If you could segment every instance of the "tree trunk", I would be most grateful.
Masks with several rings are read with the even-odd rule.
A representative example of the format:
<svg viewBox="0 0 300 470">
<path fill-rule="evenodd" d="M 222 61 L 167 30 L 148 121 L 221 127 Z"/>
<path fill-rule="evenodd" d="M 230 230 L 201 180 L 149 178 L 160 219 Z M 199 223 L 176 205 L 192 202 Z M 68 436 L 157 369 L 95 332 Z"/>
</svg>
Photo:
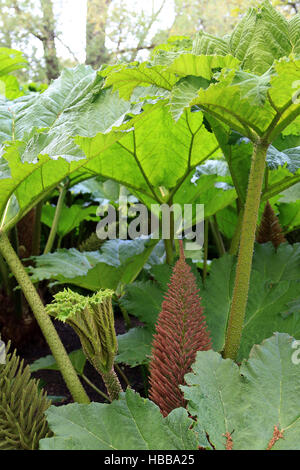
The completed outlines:
<svg viewBox="0 0 300 470">
<path fill-rule="evenodd" d="M 107 62 L 109 58 L 109 54 L 105 46 L 107 15 L 108 17 L 108 9 L 112 1 L 113 0 L 87 0 L 87 13 L 86 36 L 86 64 L 90 65 L 97 69 L 103 64 Z"/>
<path fill-rule="evenodd" d="M 44 54 L 46 65 L 46 73 L 48 81 L 50 82 L 58 77 L 60 73 L 59 66 L 59 62 L 57 57 L 55 41 L 55 22 L 53 10 L 53 4 L 52 0 L 40 0 L 43 14 L 42 34 L 41 38 L 44 50 Z"/>
</svg>

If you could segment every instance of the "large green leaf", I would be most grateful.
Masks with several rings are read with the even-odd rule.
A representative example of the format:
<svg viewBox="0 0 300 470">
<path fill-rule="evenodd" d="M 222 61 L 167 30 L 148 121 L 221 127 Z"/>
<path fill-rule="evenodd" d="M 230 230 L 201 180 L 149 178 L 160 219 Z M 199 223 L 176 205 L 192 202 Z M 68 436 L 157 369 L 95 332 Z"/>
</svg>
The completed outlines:
<svg viewBox="0 0 300 470">
<path fill-rule="evenodd" d="M 207 131 L 203 123 L 203 116 L 201 112 L 192 113 L 187 111 L 178 122 L 174 123 L 165 102 L 151 107 L 151 111 L 145 112 L 133 126 L 132 132 L 125 134 L 123 138 L 105 152 L 99 153 L 99 135 L 92 139 L 84 138 L 77 138 L 76 142 L 80 145 L 87 157 L 93 160 L 85 166 L 91 171 L 99 172 L 106 177 L 115 180 L 156 200 L 162 200 L 163 197 L 159 188 L 162 187 L 168 190 L 176 189 L 189 174 L 191 170 L 217 151 L 218 145 L 213 134 Z"/>
<path fill-rule="evenodd" d="M 151 67 L 149 63 L 145 62 L 140 64 L 136 63 L 120 65 L 105 69 L 105 71 L 100 74 L 106 77 L 106 86 L 108 87 L 113 86 L 114 91 L 118 91 L 120 97 L 126 100 L 129 100 L 133 92 L 136 87 L 145 86 L 147 87 L 154 86 L 158 88 L 170 90 L 177 80 L 176 76 L 172 73 L 165 72 L 164 67 L 159 65 Z"/>
<path fill-rule="evenodd" d="M 154 330 L 147 327 L 138 327 L 132 328 L 126 333 L 117 336 L 118 344 L 118 354 L 115 359 L 115 362 L 119 363 L 123 363 L 131 367 L 135 367 L 139 365 L 148 365 L 151 352 L 151 346 L 153 338 Z"/>
<path fill-rule="evenodd" d="M 289 232 L 299 227 L 300 225 L 300 200 L 296 201 L 298 202 L 288 203 L 282 203 L 279 205 L 279 209 L 280 213 L 279 218 L 280 223 L 284 230 L 284 231 Z"/>
<path fill-rule="evenodd" d="M 13 100 L 20 97 L 24 95 L 24 92 L 19 83 L 16 77 L 15 77 L 11 75 L 6 75 L 8 76 L 1 76 L 0 81 L 0 95 L 6 96 L 5 97 L 9 100 Z"/>
<path fill-rule="evenodd" d="M 233 54 L 242 61 L 244 68 L 259 74 L 263 73 L 269 69 L 275 60 L 288 55 L 292 52 L 293 45 L 290 40 L 288 20 L 273 7 L 269 1 L 264 1 L 260 7 L 256 9 L 250 9 L 245 16 L 237 26 L 231 36 L 229 50 Z"/>
<path fill-rule="evenodd" d="M 294 174 L 298 172 L 299 178 L 300 176 L 298 171 L 300 168 L 300 147 L 295 147 L 290 149 L 286 149 L 281 151 L 277 150 L 275 147 L 271 146 L 268 151 L 268 155 L 267 162 L 270 169 L 278 168 L 280 166 L 286 166 L 290 173 Z"/>
<path fill-rule="evenodd" d="M 300 279 L 299 246 L 292 247 L 287 244 L 281 245 L 276 253 L 272 244 L 256 245 L 254 256 L 247 308 L 240 349 L 238 355 L 238 360 L 247 357 L 252 346 L 270 336 L 275 331 L 286 332 L 300 339 L 300 310 L 299 306 L 300 292 Z M 220 351 L 224 348 L 227 323 L 230 309 L 235 275 L 235 258 L 227 255 L 217 260 L 214 260 L 210 268 L 210 274 L 201 293 L 208 327 L 212 336 L 214 349 Z"/>
<path fill-rule="evenodd" d="M 57 229 L 57 235 L 60 237 L 64 237 L 75 228 L 80 225 L 81 222 L 86 221 L 99 221 L 99 219 L 96 215 L 97 207 L 93 206 L 84 207 L 79 204 L 74 204 L 68 208 L 66 205 L 63 205 L 62 210 Z M 56 209 L 57 208 L 49 204 L 45 204 L 43 208 L 41 220 L 44 224 L 51 228 L 53 221 Z"/>
<path fill-rule="evenodd" d="M 31 364 L 30 365 L 30 371 L 33 373 L 42 370 L 51 370 L 60 371 L 60 369 L 52 355 L 49 355 L 38 359 Z M 70 360 L 76 371 L 79 376 L 83 375 L 84 370 L 87 359 L 82 350 L 83 349 L 77 349 L 79 350 L 72 351 L 69 355 Z"/>
<path fill-rule="evenodd" d="M 288 333 L 300 339 L 300 245 L 282 244 L 276 252 L 274 246 L 270 243 L 262 245 L 257 244 L 255 249 L 247 309 L 241 344 L 237 360 L 247 357 L 253 344 L 258 343 L 271 335 L 276 331 Z M 129 313 L 139 318 L 146 326 L 120 336 L 120 361 L 133 366 L 139 363 L 145 363 L 151 352 L 151 336 L 154 331 L 156 319 L 160 311 L 163 295 L 170 277 L 170 267 L 154 266 L 150 272 L 158 282 L 135 283 L 127 287 L 127 292 L 121 302 Z M 201 302 L 203 306 L 214 349 L 221 352 L 224 348 L 226 331 L 232 297 L 235 275 L 236 258 L 227 254 L 221 258 L 212 261 L 209 274 L 203 287 L 198 272 L 194 272 L 200 289 Z M 129 344 L 131 336 L 138 352 L 137 356 Z M 144 305 L 147 298 L 148 308 Z"/>
<path fill-rule="evenodd" d="M 25 67 L 23 66 L 27 65 L 27 61 L 24 57 L 22 53 L 19 51 L 7 48 L 1 47 L 0 50 L 0 77 L 19 69 Z"/>
<path fill-rule="evenodd" d="M 226 55 L 229 53 L 228 40 L 214 36 L 203 31 L 200 31 L 196 36 L 193 43 L 192 53 L 199 55 L 205 54 L 203 55 L 211 55 L 215 54 L 220 55 Z"/>
<path fill-rule="evenodd" d="M 184 409 L 175 409 L 167 418 L 163 418 L 158 407 L 152 402 L 141 397 L 129 388 L 126 393 L 122 394 L 121 398 L 109 405 L 96 403 L 88 405 L 73 404 L 60 407 L 51 407 L 47 413 L 48 423 L 56 437 L 40 440 L 40 450 L 169 450 L 196 450 L 198 446 L 197 434 L 190 429 L 193 422 Z"/>
<path fill-rule="evenodd" d="M 13 225 L 23 214 L 56 186 L 63 179 L 72 173 L 77 171 L 77 179 L 81 179 L 78 174 L 79 169 L 85 178 L 90 177 L 100 172 L 83 168 L 86 162 L 85 156 L 74 141 L 74 136 L 79 135 L 89 137 L 102 133 L 98 139 L 99 151 L 108 146 L 119 138 L 131 124 L 127 123 L 120 127 L 129 113 L 139 113 L 142 105 L 134 105 L 121 99 L 109 89 L 102 89 L 103 79 L 90 67 L 78 66 L 73 69 L 66 69 L 58 79 L 54 81 L 44 93 L 25 96 L 18 99 L 11 103 L 0 105 L 0 122 L 3 122 L 1 140 L 13 140 L 2 150 L 2 159 L 6 160 L 10 168 L 11 178 L 0 176 L 0 218 L 3 213 L 9 199 L 14 192 L 19 205 L 18 211 L 13 220 L 5 219 L 5 224 Z M 119 128 L 122 133 L 111 131 L 115 128 Z"/>
<path fill-rule="evenodd" d="M 276 283 L 282 281 L 296 281 L 300 280 L 300 244 L 288 245 L 290 244 L 281 244 L 276 251 L 271 243 L 265 244 L 256 244 L 255 249 L 255 255 L 253 261 L 253 269 L 259 272 L 272 282 Z"/>
<path fill-rule="evenodd" d="M 296 82 L 300 80 L 299 58 L 290 57 L 275 61 L 272 69 L 263 78 L 251 73 L 242 73 L 234 67 L 230 70 L 224 70 L 219 74 L 215 75 L 215 82 L 207 88 L 200 88 L 197 96 L 190 102 L 191 106 L 198 105 L 215 117 L 219 119 L 244 136 L 254 139 L 253 131 L 260 136 L 268 132 L 271 140 L 286 128 L 285 132 L 295 134 L 299 133 L 299 124 L 297 120 L 292 125 L 288 124 L 300 114 L 300 107 L 298 101 L 292 99 L 296 91 L 294 87 Z M 176 118 L 179 112 L 178 102 L 174 101 L 171 96 L 171 108 Z M 181 95 L 182 109 L 187 106 L 187 100 Z M 277 121 L 272 122 L 279 112 Z M 193 55 L 189 55 L 191 63 Z M 190 88 L 186 91 L 190 96 Z M 262 107 L 262 101 L 267 98 Z"/>
<path fill-rule="evenodd" d="M 289 21 L 274 8 L 269 1 L 265 1 L 256 8 L 250 8 L 246 14 L 237 25 L 231 35 L 223 39 L 200 31 L 193 43 L 193 53 L 198 55 L 203 54 L 215 54 L 226 55 L 231 54 L 242 62 L 242 68 L 258 74 L 262 74 L 270 68 L 276 59 L 289 55 L 291 52 L 298 53 L 300 45 L 300 36 L 299 32 L 300 16 L 296 15 Z"/>
<path fill-rule="evenodd" d="M 29 140 L 29 148 L 23 157 L 23 161 L 32 161 L 41 153 L 47 154 L 52 157 L 63 156 L 73 159 L 83 156 L 74 144 L 70 137 L 77 135 L 90 136 L 94 135 L 98 132 L 107 132 L 112 126 L 116 126 L 123 122 L 124 115 L 130 110 L 130 103 L 120 100 L 117 95 L 112 95 L 110 90 L 102 91 L 103 80 L 91 67 L 80 65 L 72 69 L 64 69 L 60 77 L 51 84 L 44 93 L 31 95 L 17 100 L 11 104 L 14 117 L 14 138 L 27 141 L 33 129 L 46 131 Z"/>
<path fill-rule="evenodd" d="M 185 397 L 188 401 L 188 409 L 191 415 L 196 417 L 202 428 L 207 434 L 209 441 L 216 450 L 224 450 L 227 444 L 235 450 L 264 450 L 269 449 L 300 450 L 299 434 L 300 428 L 299 412 L 300 402 L 300 384 L 299 367 L 292 360 L 293 350 L 293 338 L 285 334 L 276 333 L 273 337 L 265 341 L 261 345 L 253 347 L 249 359 L 242 364 L 240 368 L 230 359 L 225 360 L 217 353 L 212 351 L 198 352 L 196 362 L 192 367 L 193 372 L 185 376 L 187 386 L 182 387 Z M 276 427 L 284 436 L 272 441 L 276 433 Z"/>
<path fill-rule="evenodd" d="M 15 194 L 19 205 L 18 211 L 12 214 L 11 218 L 4 218 L 3 223 L 7 228 L 15 223 L 22 215 L 54 189 L 58 183 L 75 171 L 80 169 L 90 177 L 91 171 L 83 168 L 86 161 L 82 153 L 76 146 L 70 136 L 68 141 L 66 133 L 62 130 L 65 139 L 66 147 L 60 143 L 54 135 L 52 141 L 53 145 L 58 145 L 57 150 L 51 149 L 45 144 L 50 134 L 36 134 L 27 144 L 23 142 L 15 142 L 7 145 L 2 155 L 8 163 L 10 171 L 10 178 L 7 169 L 4 175 L 0 175 L 0 215 L 3 215 L 6 206 L 11 196 Z M 99 150 L 108 146 L 118 138 L 118 133 L 112 132 L 106 135 L 102 134 L 98 140 Z M 86 125 L 90 127 L 89 120 L 91 116 L 86 121 Z M 125 114 L 116 106 L 122 115 Z M 63 158 L 58 156 L 61 151 Z M 39 157 L 37 161 L 32 157 Z M 106 109 L 107 102 L 102 110 Z M 109 113 L 105 113 L 108 119 Z M 119 136 L 123 136 L 122 132 Z M 30 159 L 30 163 L 26 162 Z M 98 174 L 97 170 L 94 174 Z"/>
<path fill-rule="evenodd" d="M 29 267 L 28 269 L 32 276 L 33 281 L 40 281 L 46 279 L 54 280 L 62 284 L 72 284 L 93 291 L 98 291 L 102 289 L 122 290 L 125 285 L 133 282 L 140 272 L 151 254 L 158 240 L 154 240 L 138 239 L 130 241 L 116 239 L 118 240 L 109 240 L 102 245 L 101 252 L 80 252 L 74 248 L 68 249 L 63 249 L 56 252 L 31 258 L 35 261 L 35 267 Z"/>
<path fill-rule="evenodd" d="M 118 354 L 116 358 L 117 362 L 126 364 L 132 367 L 141 364 L 148 364 L 151 351 L 151 346 L 156 323 L 161 307 L 163 299 L 163 291 L 160 286 L 151 281 L 143 282 L 138 281 L 126 287 L 126 293 L 120 301 L 122 307 L 130 314 L 135 316 L 144 323 L 144 326 L 131 329 L 126 333 L 118 336 Z M 168 278 L 170 274 L 168 270 Z"/>
</svg>

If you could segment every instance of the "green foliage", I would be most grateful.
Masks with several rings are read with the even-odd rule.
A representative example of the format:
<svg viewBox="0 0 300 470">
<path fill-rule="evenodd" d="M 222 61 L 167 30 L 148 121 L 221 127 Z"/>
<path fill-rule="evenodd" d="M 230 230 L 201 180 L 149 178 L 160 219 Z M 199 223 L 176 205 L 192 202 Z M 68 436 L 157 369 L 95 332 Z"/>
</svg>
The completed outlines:
<svg viewBox="0 0 300 470">
<path fill-rule="evenodd" d="M 13 49 L 5 48 L 1 47 L 0 50 L 0 77 L 2 77 L 12 72 L 22 68 L 26 65 L 27 65 L 27 62 L 22 53 L 18 51 Z"/>
<path fill-rule="evenodd" d="M 300 201 L 296 201 L 298 202 L 285 203 L 281 203 L 279 206 L 280 216 L 279 214 L 279 219 L 282 226 L 286 232 L 289 232 L 299 227 L 300 225 Z"/>
<path fill-rule="evenodd" d="M 127 333 L 117 336 L 118 344 L 118 354 L 115 360 L 116 363 L 123 363 L 131 367 L 135 367 L 139 365 L 147 365 L 149 362 L 151 351 L 151 346 L 153 338 L 154 328 L 154 324 L 152 328 L 146 327 L 139 327 L 131 328 Z"/>
<path fill-rule="evenodd" d="M 267 71 L 272 65 L 276 59 L 287 56 L 293 51 L 296 55 L 299 51 L 299 43 L 300 39 L 299 28 L 299 16 L 297 15 L 289 21 L 274 8 L 269 1 L 265 1 L 257 8 L 251 8 L 237 25 L 231 35 L 226 40 L 201 32 L 194 42 L 193 51 L 196 54 L 220 54 L 225 56 L 230 54 L 236 57 L 241 61 L 243 69 L 251 71 L 260 75 Z"/>
<path fill-rule="evenodd" d="M 98 221 L 96 214 L 97 206 L 92 206 L 84 207 L 80 204 L 72 204 L 71 208 L 63 205 L 57 229 L 57 234 L 61 239 L 81 224 L 81 222 L 90 220 L 94 221 Z M 55 213 L 56 208 L 49 204 L 43 206 L 42 218 L 41 219 L 44 224 L 51 228 L 53 221 Z"/>
<path fill-rule="evenodd" d="M 299 402 L 299 367 L 292 362 L 293 348 L 293 338 L 285 334 L 276 333 L 273 337 L 265 341 L 260 345 L 253 348 L 248 359 L 239 368 L 231 359 L 224 360 L 218 353 L 211 351 L 199 352 L 191 374 L 186 375 L 187 386 L 183 387 L 185 397 L 188 401 L 188 410 L 191 415 L 196 417 L 203 430 L 208 436 L 210 444 L 217 450 L 224 450 L 231 443 L 233 450 L 266 450 L 271 448 L 275 450 L 299 450 L 299 420 L 298 416 Z M 275 427 L 284 435 L 271 441 L 276 436 Z"/>
<path fill-rule="evenodd" d="M 38 448 L 39 440 L 52 434 L 49 429 L 47 423 L 44 413 L 49 407 L 51 403 L 47 398 L 45 392 L 40 390 L 38 382 L 31 377 L 29 367 L 24 367 L 24 363 L 19 358 L 15 351 L 6 355 L 6 365 L 0 365 L 0 450 L 35 450 Z"/>
<path fill-rule="evenodd" d="M 113 448 L 119 450 L 196 450 L 199 446 L 209 449 L 257 450 L 276 449 L 299 450 L 299 421 L 298 417 L 299 401 L 299 375 L 298 366 L 291 360 L 294 353 L 293 338 L 285 334 L 277 334 L 252 349 L 249 359 L 239 367 L 230 359 L 225 360 L 217 353 L 213 351 L 198 352 L 192 373 L 186 375 L 186 386 L 181 386 L 187 400 L 189 414 L 197 420 L 197 424 L 188 417 L 186 410 L 178 408 L 171 412 L 167 418 L 163 418 L 155 404 L 141 397 L 130 389 L 112 404 L 69 405 L 59 408 L 51 407 L 47 413 L 47 420 L 56 437 L 40 440 L 40 450 L 107 450 Z"/>
<path fill-rule="evenodd" d="M 126 393 L 122 394 L 121 398 L 110 405 L 96 403 L 86 406 L 75 404 L 59 408 L 51 407 L 47 415 L 48 422 L 55 434 L 55 438 L 40 440 L 40 450 L 165 450 L 197 450 L 197 436 L 189 429 L 193 422 L 188 416 L 186 411 L 182 409 L 177 409 L 166 418 L 162 417 L 158 407 L 150 401 L 141 397 L 129 388 Z"/>
<path fill-rule="evenodd" d="M 262 245 L 256 245 L 251 276 L 248 302 L 240 349 L 238 355 L 239 361 L 248 356 L 249 352 L 253 345 L 259 343 L 276 331 L 288 333 L 300 339 L 300 310 L 295 301 L 300 299 L 299 245 L 291 246 L 287 244 L 281 244 L 276 253 L 272 243 Z M 213 262 L 210 269 L 210 275 L 205 284 L 202 294 L 207 323 L 213 339 L 213 346 L 215 350 L 220 351 L 224 348 L 226 330 L 234 282 L 235 268 L 235 259 L 227 255 Z"/>
<path fill-rule="evenodd" d="M 0 175 L 1 196 L 0 201 L 0 211 L 1 217 L 9 200 L 13 194 L 17 201 L 16 209 L 10 214 L 6 214 L 6 218 L 2 223 L 9 223 L 14 224 L 26 211 L 53 190 L 60 181 L 83 166 L 86 162 L 85 156 L 76 145 L 72 137 L 79 133 L 86 136 L 92 136 L 99 132 L 108 132 L 113 126 L 120 125 L 131 108 L 131 104 L 121 100 L 109 90 L 102 90 L 102 80 L 90 67 L 79 66 L 73 69 L 66 69 L 58 80 L 54 81 L 44 93 L 31 95 L 21 98 L 13 103 L 4 103 L 1 115 L 6 132 L 3 136 L 3 140 L 17 140 L 6 145 L 1 160 L 7 162 L 6 172 Z M 113 132 L 107 136 L 102 135 L 104 147 L 115 140 L 116 136 Z M 86 170 L 82 170 L 82 174 L 86 177 Z M 111 109 L 107 114 L 107 107 Z"/>
<path fill-rule="evenodd" d="M 214 135 L 207 131 L 203 123 L 203 116 L 201 112 L 194 113 L 186 112 L 178 122 L 174 122 L 164 102 L 162 102 L 148 108 L 148 112 L 144 112 L 135 124 L 132 131 L 127 133 L 106 151 L 99 153 L 99 140 L 103 137 L 99 134 L 93 139 L 79 138 L 75 139 L 89 159 L 94 155 L 93 161 L 87 165 L 91 170 L 97 170 L 108 178 L 117 180 L 126 186 L 138 192 L 142 201 L 147 197 L 153 202 L 163 202 L 164 198 L 161 193 L 160 186 L 175 193 L 181 184 L 195 167 L 208 158 L 214 155 L 219 148 Z M 169 199 L 167 191 L 165 202 Z M 168 157 L 172 154 L 172 160 Z"/>
<path fill-rule="evenodd" d="M 28 270 L 32 276 L 32 280 L 36 282 L 46 279 L 54 280 L 60 284 L 72 284 L 96 292 L 100 289 L 107 288 L 121 293 L 125 285 L 134 281 L 148 260 L 158 240 L 137 239 L 132 241 L 115 239 L 106 241 L 101 247 L 101 251 L 87 252 L 80 252 L 74 248 L 68 249 L 62 249 L 55 252 L 31 258 L 35 261 L 35 267 L 30 266 Z"/>
<path fill-rule="evenodd" d="M 21 87 L 16 77 L 9 75 L 5 76 L 1 76 L 0 81 L 0 95 L 6 96 L 5 97 L 9 100 L 13 100 L 20 97 L 24 95 L 24 92 Z"/>
<path fill-rule="evenodd" d="M 197 358 L 194 375 L 187 376 L 186 391 L 190 414 L 199 418 L 193 428 L 185 411 L 177 410 L 164 421 L 154 405 L 129 391 L 114 405 L 68 406 L 60 414 L 52 408 L 48 418 L 57 437 L 41 442 L 41 448 L 124 448 L 126 442 L 115 429 L 126 416 L 125 436 L 132 448 L 193 448 L 201 447 L 263 449 L 284 446 L 296 448 L 297 417 L 289 405 L 298 406 L 290 397 L 292 384 L 297 389 L 295 366 L 287 362 L 292 340 L 284 332 L 300 340 L 300 296 L 299 245 L 282 244 L 276 252 L 270 244 L 256 246 L 251 269 L 253 251 L 252 240 L 258 221 L 258 214 L 269 199 L 273 207 L 277 203 L 284 230 L 290 231 L 300 226 L 298 199 L 291 191 L 280 200 L 279 194 L 300 181 L 300 106 L 295 85 L 300 82 L 300 50 L 299 15 L 288 21 L 266 1 L 248 12 L 230 36 L 220 38 L 201 32 L 192 46 L 189 38 L 177 38 L 154 51 L 151 61 L 104 67 L 98 72 L 84 66 L 68 69 L 41 94 L 21 90 L 16 80 L 6 73 L 25 64 L 20 54 L 0 50 L 0 71 L 7 89 L 0 101 L 0 231 L 9 231 L 37 203 L 46 200 L 66 177 L 75 193 L 90 194 L 89 201 L 117 203 L 120 184 L 129 189 L 134 198 L 149 207 L 152 203 L 205 204 L 205 218 L 214 217 L 228 247 L 232 237 L 238 246 L 238 213 L 245 213 L 238 260 L 227 254 L 209 264 L 209 273 L 200 291 L 215 350 L 223 351 L 227 334 L 242 329 L 237 361 L 245 360 L 253 346 L 278 331 L 278 335 L 251 350 L 250 360 L 239 367 L 212 352 Z M 149 268 L 155 262 L 161 262 L 162 255 L 154 253 L 157 240 L 112 240 L 104 243 L 100 250 L 79 252 L 73 248 L 34 258 L 35 266 L 28 268 L 35 282 L 46 279 L 62 284 L 72 284 L 98 293 L 91 298 L 68 292 L 58 294 L 55 304 L 46 308 L 62 320 L 70 322 L 81 338 L 85 354 L 102 375 L 113 399 L 119 397 L 120 387 L 112 371 L 117 348 L 112 309 L 98 291 L 109 287 L 109 303 L 114 292 L 124 312 L 136 316 L 143 324 L 118 337 L 119 353 L 115 360 L 133 366 L 148 363 L 155 325 L 170 274 L 169 266 Z M 57 232 L 60 239 L 85 220 L 95 220 L 95 205 L 88 207 L 76 204 L 63 209 Z M 139 439 L 133 414 L 145 425 L 147 418 L 147 439 Z M 46 203 L 41 220 L 51 228 L 54 209 Z M 47 357 L 32 367 L 57 368 L 53 358 Z M 75 366 L 82 375 L 85 360 L 74 354 Z M 72 413 L 79 438 L 74 436 L 68 420 Z M 265 396 L 271 396 L 276 406 L 265 406 Z M 280 385 L 283 391 L 282 403 L 277 404 Z M 227 340 L 224 356 L 236 356 L 228 353 Z M 249 185 L 251 157 L 253 162 Z M 277 365 L 281 361 L 284 371 Z"/>
<path fill-rule="evenodd" d="M 126 333 L 117 337 L 118 341 L 118 354 L 115 361 L 119 363 L 124 363 L 133 367 L 139 364 L 147 364 L 151 353 L 151 345 L 155 329 L 155 325 L 160 311 L 163 299 L 163 290 L 157 285 L 151 281 L 145 282 L 138 281 L 126 287 L 126 294 L 120 301 L 122 307 L 129 313 L 137 317 L 140 321 L 144 323 L 143 327 L 132 328 Z M 168 280 L 170 273 L 168 269 Z"/>
<path fill-rule="evenodd" d="M 49 355 L 36 360 L 30 365 L 30 369 L 31 373 L 36 372 L 42 370 L 52 370 L 59 371 L 59 367 L 56 362 L 52 355 Z M 72 364 L 78 375 L 82 376 L 83 374 L 87 359 L 82 350 L 83 349 L 72 351 L 69 355 Z"/>
<path fill-rule="evenodd" d="M 261 342 L 275 331 L 288 333 L 300 340 L 300 245 L 282 244 L 276 251 L 271 243 L 261 245 L 256 243 L 250 285 L 249 298 L 240 349 L 238 355 L 239 361 L 247 357 L 253 345 Z M 140 363 L 147 363 L 151 352 L 152 337 L 166 287 L 170 277 L 170 269 L 158 266 L 152 268 L 151 272 L 160 283 L 149 282 L 145 283 L 137 282 L 127 287 L 126 293 L 121 302 L 125 309 L 145 324 L 145 326 L 136 328 L 118 337 L 119 349 L 118 361 L 134 366 Z M 231 302 L 235 275 L 236 258 L 227 254 L 221 258 L 213 260 L 210 266 L 210 272 L 203 286 L 199 277 L 200 294 L 208 327 L 212 338 L 214 351 L 222 351 L 225 344 L 225 337 Z M 135 347 L 131 348 L 131 340 Z"/>
</svg>

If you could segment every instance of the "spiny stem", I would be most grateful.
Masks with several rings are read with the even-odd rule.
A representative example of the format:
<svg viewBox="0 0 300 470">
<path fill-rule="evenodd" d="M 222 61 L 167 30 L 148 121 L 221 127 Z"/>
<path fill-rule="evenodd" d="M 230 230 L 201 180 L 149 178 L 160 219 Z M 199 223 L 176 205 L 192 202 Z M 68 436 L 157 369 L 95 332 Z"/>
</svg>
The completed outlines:
<svg viewBox="0 0 300 470">
<path fill-rule="evenodd" d="M 25 269 L 17 255 L 13 249 L 6 234 L 0 231 L 0 252 L 6 261 L 9 267 L 19 284 L 32 310 L 46 340 L 58 365 L 65 381 L 72 395 L 74 400 L 80 403 L 89 403 L 90 401 L 82 386 L 66 351 L 62 343 L 50 318 L 45 311 L 44 306 L 31 281 Z"/>
<path fill-rule="evenodd" d="M 100 372 L 107 389 L 111 401 L 116 400 L 119 398 L 120 393 L 124 392 L 123 391 L 122 387 L 116 374 L 114 370 L 114 368 L 112 368 L 110 372 L 106 373 L 104 373 Z"/>
<path fill-rule="evenodd" d="M 239 213 L 238 219 L 234 235 L 231 241 L 229 252 L 230 255 L 236 255 L 238 251 L 240 240 L 242 224 L 243 220 L 243 216 L 244 212 L 242 208 Z"/>
<path fill-rule="evenodd" d="M 251 271 L 256 228 L 264 178 L 266 157 L 269 144 L 265 142 L 260 142 L 255 144 L 253 152 L 247 195 L 244 212 L 241 234 L 240 244 L 233 295 L 226 338 L 224 353 L 224 357 L 235 360 L 239 349 L 242 333 L 247 303 Z"/>
<path fill-rule="evenodd" d="M 49 236 L 44 252 L 44 254 L 46 254 L 50 253 L 53 247 L 53 246 L 57 232 L 58 225 L 64 201 L 67 191 L 67 184 L 65 184 L 61 187 L 60 188 L 60 192 L 58 200 L 54 217 L 52 225 Z"/>
</svg>

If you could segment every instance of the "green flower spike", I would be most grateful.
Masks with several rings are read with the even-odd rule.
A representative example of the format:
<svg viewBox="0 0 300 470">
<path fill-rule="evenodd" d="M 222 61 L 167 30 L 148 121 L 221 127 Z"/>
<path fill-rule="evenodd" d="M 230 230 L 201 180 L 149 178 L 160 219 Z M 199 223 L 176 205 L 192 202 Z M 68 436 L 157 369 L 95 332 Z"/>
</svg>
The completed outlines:
<svg viewBox="0 0 300 470">
<path fill-rule="evenodd" d="M 47 312 L 52 316 L 61 321 L 69 324 L 75 331 L 79 337 L 82 345 L 83 351 L 89 361 L 102 376 L 111 400 L 118 399 L 120 392 L 122 392 L 122 388 L 114 370 L 114 360 L 118 348 L 114 324 L 114 317 L 112 305 L 112 297 L 114 292 L 110 290 L 104 290 L 100 291 L 91 297 L 85 297 L 69 289 L 66 289 L 55 295 L 53 302 L 46 307 Z"/>
</svg>

